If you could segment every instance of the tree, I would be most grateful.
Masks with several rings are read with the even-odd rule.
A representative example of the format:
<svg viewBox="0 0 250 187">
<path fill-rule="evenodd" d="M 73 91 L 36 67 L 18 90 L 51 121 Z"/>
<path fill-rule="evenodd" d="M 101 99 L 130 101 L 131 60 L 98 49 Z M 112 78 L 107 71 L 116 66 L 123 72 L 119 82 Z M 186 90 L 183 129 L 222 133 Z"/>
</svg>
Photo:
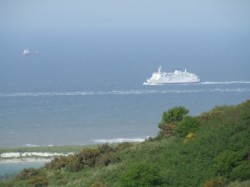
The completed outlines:
<svg viewBox="0 0 250 187">
<path fill-rule="evenodd" d="M 197 118 L 189 116 L 185 116 L 181 122 L 180 122 L 176 128 L 176 131 L 180 137 L 185 137 L 188 133 L 193 132 L 194 132 L 200 127 L 200 123 L 197 119 Z"/>
<path fill-rule="evenodd" d="M 184 107 L 180 106 L 179 107 L 175 107 L 163 113 L 162 120 L 162 122 L 169 123 L 174 122 L 178 122 L 182 120 L 184 116 L 188 114 L 189 112 L 189 110 Z"/>
<path fill-rule="evenodd" d="M 180 106 L 179 107 L 175 107 L 163 113 L 162 117 L 162 121 L 160 122 L 158 126 L 161 130 L 158 135 L 158 137 L 162 137 L 174 135 L 175 133 L 175 129 L 177 125 L 177 123 L 181 121 L 182 120 L 184 116 L 188 114 L 189 110 L 184 107 Z"/>
</svg>

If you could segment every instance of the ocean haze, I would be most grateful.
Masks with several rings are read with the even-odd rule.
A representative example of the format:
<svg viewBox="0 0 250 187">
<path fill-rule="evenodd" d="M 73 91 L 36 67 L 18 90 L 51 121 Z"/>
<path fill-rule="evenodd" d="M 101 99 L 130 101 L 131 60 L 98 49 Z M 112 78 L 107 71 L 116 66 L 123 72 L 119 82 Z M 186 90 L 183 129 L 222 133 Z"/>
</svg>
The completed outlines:
<svg viewBox="0 0 250 187">
<path fill-rule="evenodd" d="M 182 0 L 174 1 L 130 0 L 124 1 L 118 0 L 106 0 L 83 1 L 77 0 L 73 2 L 57 0 L 52 2 L 48 0 L 40 1 L 25 0 L 21 1 L 3 0 L 0 4 L 0 39 L 1 55 L 0 83 L 2 91 L 60 91 L 103 89 L 111 87 L 117 88 L 132 87 L 139 84 L 156 69 L 161 65 L 167 71 L 172 71 L 177 68 L 184 69 L 197 73 L 203 81 L 249 80 L 248 69 L 249 69 L 250 39 L 250 4 L 248 0 L 206 1 L 191 0 L 187 1 Z M 38 50 L 40 55 L 25 57 L 20 55 L 25 48 L 33 51 Z"/>
<path fill-rule="evenodd" d="M 218 105 L 230 105 L 242 102 L 250 97 L 250 23 L 250 3 L 246 0 L 211 1 L 185 0 L 171 1 L 131 0 L 123 1 L 111 0 L 103 1 L 99 0 L 89 1 L 39 1 L 25 0 L 21 1 L 3 0 L 0 4 L 0 127 L 0 147 L 14 147 L 34 145 L 39 146 L 89 144 L 100 142 L 113 142 L 123 140 L 141 140 L 157 134 L 157 125 L 161 118 L 162 112 L 174 106 L 184 106 L 189 109 L 192 115 L 200 114 Z M 186 85 L 142 86 L 143 83 L 161 64 L 163 71 L 173 71 L 177 69 L 185 69 L 198 75 L 202 82 L 200 84 Z M 22 56 L 24 48 L 33 51 L 38 51 L 38 55 Z"/>
<path fill-rule="evenodd" d="M 249 55 L 250 47 L 249 42 L 250 36 L 246 33 L 203 33 L 203 35 L 198 35 L 191 33 L 151 32 L 144 33 L 138 32 L 106 32 L 101 33 L 88 33 L 76 35 L 64 35 L 52 36 L 48 34 L 30 36 L 32 40 L 25 42 L 23 37 L 14 34 L 11 38 L 3 39 L 5 46 L 0 53 L 2 58 L 1 67 L 1 91 L 62 91 L 101 90 L 113 87 L 113 89 L 132 88 L 141 84 L 147 78 L 161 65 L 165 71 L 173 71 L 177 68 L 182 69 L 186 68 L 190 71 L 199 75 L 202 81 L 229 81 L 250 80 L 248 72 L 249 66 Z M 23 45 L 24 46 L 34 50 L 38 50 L 39 54 L 35 56 L 22 56 Z"/>
</svg>

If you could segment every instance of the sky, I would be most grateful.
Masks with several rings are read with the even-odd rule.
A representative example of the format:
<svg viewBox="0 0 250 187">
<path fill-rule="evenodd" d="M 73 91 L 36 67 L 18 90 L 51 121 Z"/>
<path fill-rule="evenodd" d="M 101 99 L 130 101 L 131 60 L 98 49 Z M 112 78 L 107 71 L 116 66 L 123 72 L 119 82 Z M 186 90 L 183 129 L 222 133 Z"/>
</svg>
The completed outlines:
<svg viewBox="0 0 250 187">
<path fill-rule="evenodd" d="M 77 30 L 82 31 L 88 29 L 93 30 L 108 29 L 120 29 L 127 30 L 145 29 L 199 30 L 209 29 L 222 30 L 226 29 L 249 30 L 250 26 L 250 0 L 93 0 L 89 1 L 83 0 L 73 0 L 75 1 L 64 0 L 1 0 L 0 5 L 0 29 L 5 31 L 26 32 L 28 31 L 33 32 L 72 32 Z"/>
<path fill-rule="evenodd" d="M 117 79 L 117 84 L 130 82 L 138 85 L 156 69 L 161 65 L 164 70 L 173 70 L 177 68 L 186 68 L 201 75 L 201 80 L 248 80 L 250 64 L 250 0 L 87 0 L 0 0 L 0 7 L 0 87 L 0 91 L 10 87 L 12 91 L 18 87 L 22 90 L 31 89 L 35 86 L 45 85 L 42 89 L 50 85 L 49 89 L 59 87 L 76 84 L 74 89 L 78 89 L 81 84 L 85 89 L 88 80 L 92 80 L 91 85 L 109 85 Z M 27 57 L 22 57 L 22 51 L 27 48 L 33 52 L 38 51 L 39 55 Z M 210 71 L 214 71 L 214 75 L 212 77 Z M 220 70 L 223 69 L 223 76 Z"/>
</svg>

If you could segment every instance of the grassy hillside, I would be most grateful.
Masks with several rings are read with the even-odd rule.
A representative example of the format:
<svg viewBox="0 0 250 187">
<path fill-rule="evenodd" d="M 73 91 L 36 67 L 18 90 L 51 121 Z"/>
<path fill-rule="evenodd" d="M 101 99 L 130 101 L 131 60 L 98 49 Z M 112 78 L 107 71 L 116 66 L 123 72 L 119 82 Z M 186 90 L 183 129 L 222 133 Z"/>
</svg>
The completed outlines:
<svg viewBox="0 0 250 187">
<path fill-rule="evenodd" d="M 236 106 L 223 106 L 214 108 L 212 111 L 193 117 L 188 115 L 188 110 L 182 107 L 177 107 L 165 112 L 159 125 L 160 130 L 158 136 L 139 144 L 125 143 L 113 146 L 105 144 L 95 148 L 85 148 L 77 154 L 66 157 L 58 157 L 41 169 L 25 169 L 14 178 L 0 183 L 0 186 L 77 186 L 90 186 L 94 187 L 115 186 L 128 187 L 149 186 L 188 186 L 186 187 L 195 186 L 213 187 L 226 186 L 234 187 L 243 186 L 250 186 L 250 99 L 246 102 Z"/>
</svg>

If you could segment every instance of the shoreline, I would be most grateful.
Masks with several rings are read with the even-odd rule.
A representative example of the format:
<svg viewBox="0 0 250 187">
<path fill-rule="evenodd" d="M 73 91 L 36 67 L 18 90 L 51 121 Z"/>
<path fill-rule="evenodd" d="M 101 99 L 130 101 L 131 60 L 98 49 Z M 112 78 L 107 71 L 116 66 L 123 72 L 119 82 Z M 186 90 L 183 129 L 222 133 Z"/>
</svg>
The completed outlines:
<svg viewBox="0 0 250 187">
<path fill-rule="evenodd" d="M 0 156 L 0 164 L 21 163 L 41 162 L 49 162 L 58 156 L 68 156 L 74 154 L 74 152 L 62 153 L 52 152 L 54 153 L 48 152 L 7 152 L 5 153 L 1 153 Z"/>
<path fill-rule="evenodd" d="M 82 149 L 87 148 L 95 148 L 100 145 L 104 144 L 104 142 L 108 142 L 108 144 L 112 144 L 114 145 L 118 143 L 118 144 L 124 142 L 137 143 L 142 142 L 146 140 L 146 138 L 141 138 L 133 139 L 133 141 L 130 140 L 132 139 L 119 138 L 121 139 L 115 139 L 118 141 L 114 143 L 113 140 L 109 142 L 105 139 L 98 139 L 98 143 L 91 145 L 72 145 L 60 146 L 28 147 L 4 148 L 0 148 L 0 164 L 22 163 L 41 162 L 47 163 L 54 159 L 55 157 L 62 156 L 67 156 L 75 154 L 81 151 Z"/>
<path fill-rule="evenodd" d="M 28 163 L 37 163 L 39 162 L 46 163 L 50 162 L 53 158 L 36 158 L 32 157 L 34 158 L 19 158 L 21 159 L 16 158 L 4 159 L 0 159 L 0 165 L 3 164 L 13 164 Z"/>
</svg>

